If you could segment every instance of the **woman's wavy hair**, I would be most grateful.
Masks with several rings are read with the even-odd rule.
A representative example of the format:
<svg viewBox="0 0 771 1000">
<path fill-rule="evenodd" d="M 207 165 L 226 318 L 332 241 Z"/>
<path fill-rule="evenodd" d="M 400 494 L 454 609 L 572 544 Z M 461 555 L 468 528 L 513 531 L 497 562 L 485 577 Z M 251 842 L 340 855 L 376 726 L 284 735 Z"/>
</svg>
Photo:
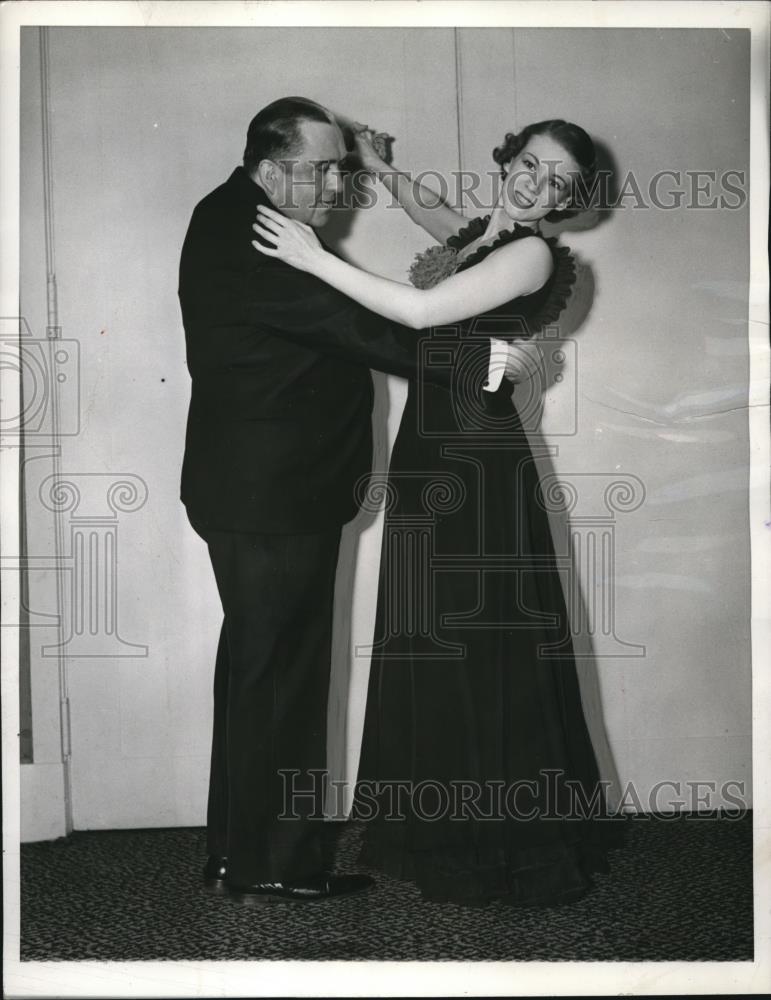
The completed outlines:
<svg viewBox="0 0 771 1000">
<path fill-rule="evenodd" d="M 505 179 L 507 166 L 525 147 L 532 136 L 539 135 L 546 135 L 558 142 L 575 161 L 579 167 L 581 178 L 578 185 L 574 182 L 570 195 L 569 208 L 561 211 L 555 211 L 546 216 L 546 221 L 553 222 L 572 217 L 588 206 L 588 200 L 596 175 L 597 167 L 595 146 L 589 134 L 578 125 L 559 119 L 553 119 L 530 124 L 517 133 L 506 133 L 503 144 L 493 150 L 493 158 L 500 166 L 501 174 Z"/>
</svg>

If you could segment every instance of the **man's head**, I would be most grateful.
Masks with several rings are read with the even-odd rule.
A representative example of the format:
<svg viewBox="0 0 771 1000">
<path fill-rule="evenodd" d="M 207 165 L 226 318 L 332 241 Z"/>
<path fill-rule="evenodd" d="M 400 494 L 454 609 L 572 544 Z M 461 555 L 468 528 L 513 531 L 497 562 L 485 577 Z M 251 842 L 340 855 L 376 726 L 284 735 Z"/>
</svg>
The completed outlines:
<svg viewBox="0 0 771 1000">
<path fill-rule="evenodd" d="M 316 102 L 300 97 L 290 97 L 277 100 L 260 111 L 250 123 L 244 155 L 244 167 L 251 178 L 264 189 L 271 203 L 286 216 L 315 227 L 325 224 L 338 192 L 340 180 L 340 163 L 346 152 L 342 134 L 331 113 Z"/>
</svg>

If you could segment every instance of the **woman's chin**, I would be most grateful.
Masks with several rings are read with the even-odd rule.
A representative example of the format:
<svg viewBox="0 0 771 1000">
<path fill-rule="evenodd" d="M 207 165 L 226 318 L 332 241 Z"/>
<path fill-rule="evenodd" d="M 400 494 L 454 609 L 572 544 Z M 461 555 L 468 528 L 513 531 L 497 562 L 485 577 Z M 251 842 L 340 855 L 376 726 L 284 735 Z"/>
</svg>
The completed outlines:
<svg viewBox="0 0 771 1000">
<path fill-rule="evenodd" d="M 507 215 L 512 224 L 534 228 L 537 226 L 540 219 L 532 217 L 528 212 L 520 210 L 513 211 L 507 211 Z"/>
</svg>

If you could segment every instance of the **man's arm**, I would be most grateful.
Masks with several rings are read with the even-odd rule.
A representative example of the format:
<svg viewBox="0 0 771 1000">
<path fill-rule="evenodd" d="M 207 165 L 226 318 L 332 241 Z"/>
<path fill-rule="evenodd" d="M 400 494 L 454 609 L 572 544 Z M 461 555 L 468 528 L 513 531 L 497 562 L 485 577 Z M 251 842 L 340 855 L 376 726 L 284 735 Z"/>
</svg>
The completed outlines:
<svg viewBox="0 0 771 1000">
<path fill-rule="evenodd" d="M 231 234 L 225 239 L 222 230 L 194 214 L 182 254 L 180 274 L 180 297 L 185 321 L 204 322 L 220 328 L 253 327 L 262 333 L 283 337 L 307 348 L 405 378 L 423 377 L 429 381 L 449 388 L 453 377 L 450 368 L 420 370 L 419 333 L 371 312 L 319 279 L 279 261 L 261 257 L 245 237 L 243 248 L 233 246 Z M 490 343 L 488 338 L 467 338 L 458 353 L 467 376 L 483 384 L 478 372 L 486 373 L 490 367 Z M 248 345 L 240 344 L 239 356 L 248 361 Z"/>
<path fill-rule="evenodd" d="M 283 323 L 279 333 L 307 346 L 351 360 L 354 353 L 368 367 L 413 379 L 420 373 L 427 381 L 446 386 L 451 383 L 452 371 L 448 368 L 421 368 L 418 351 L 420 335 L 414 330 L 389 321 L 369 311 L 344 295 L 338 312 L 325 313 L 328 294 L 335 291 L 322 282 L 322 289 L 308 288 L 310 298 L 301 300 L 310 310 L 310 326 L 307 313 L 284 311 L 280 280 L 270 290 L 267 297 L 261 296 L 253 309 L 260 314 L 277 309 Z M 488 392 L 496 392 L 505 376 L 514 382 L 524 379 L 518 357 L 513 356 L 514 345 L 485 337 L 464 338 L 455 360 L 456 377 L 461 358 L 465 371 L 477 373 L 488 372 L 479 387 Z M 317 322 L 319 316 L 326 317 L 322 323 Z M 325 346 L 319 345 L 320 333 Z M 321 300 L 314 299 L 318 291 Z"/>
</svg>

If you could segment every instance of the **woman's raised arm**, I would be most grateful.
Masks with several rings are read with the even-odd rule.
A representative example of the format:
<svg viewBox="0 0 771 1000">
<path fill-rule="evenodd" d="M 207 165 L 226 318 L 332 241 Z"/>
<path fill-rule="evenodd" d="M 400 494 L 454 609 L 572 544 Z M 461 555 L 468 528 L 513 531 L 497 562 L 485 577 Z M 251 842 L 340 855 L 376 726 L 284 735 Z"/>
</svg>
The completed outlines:
<svg viewBox="0 0 771 1000">
<path fill-rule="evenodd" d="M 440 243 L 457 234 L 469 221 L 464 215 L 444 203 L 436 193 L 418 181 L 414 181 L 408 173 L 398 170 L 386 162 L 375 149 L 371 131 L 353 123 L 352 128 L 356 145 L 356 151 L 365 169 L 371 172 L 382 182 L 413 222 L 425 230 Z"/>
</svg>

